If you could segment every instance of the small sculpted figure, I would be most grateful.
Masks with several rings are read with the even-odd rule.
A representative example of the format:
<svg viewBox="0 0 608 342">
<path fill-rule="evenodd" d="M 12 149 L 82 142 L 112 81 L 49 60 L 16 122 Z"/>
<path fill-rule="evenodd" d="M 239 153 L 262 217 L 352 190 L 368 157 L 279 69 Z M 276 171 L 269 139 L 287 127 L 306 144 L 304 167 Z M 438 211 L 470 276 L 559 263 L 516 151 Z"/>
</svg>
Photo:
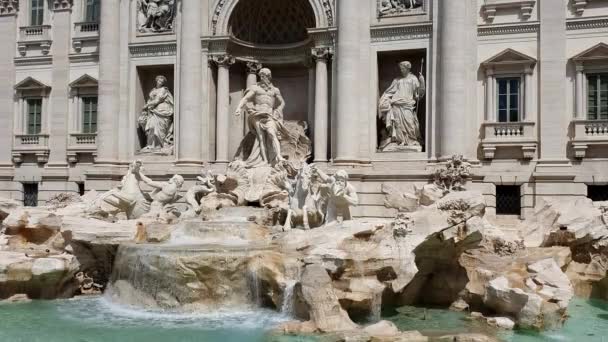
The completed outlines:
<svg viewBox="0 0 608 342">
<path fill-rule="evenodd" d="M 201 209 L 200 204 L 198 199 L 212 193 L 216 192 L 217 190 L 215 183 L 215 178 L 211 171 L 207 170 L 208 171 L 202 171 L 200 176 L 197 176 L 197 181 L 195 185 L 187 191 L 186 196 L 186 201 L 190 207 L 189 212 L 197 215 L 201 213 Z"/>
<path fill-rule="evenodd" d="M 313 175 L 319 178 L 322 183 L 324 183 L 326 190 L 325 195 L 327 198 L 327 212 L 325 216 L 325 224 L 331 224 L 337 222 L 339 217 L 342 217 L 343 222 L 352 219 L 350 208 L 358 205 L 359 200 L 358 197 L 357 192 L 353 185 L 348 182 L 349 177 L 347 172 L 343 170 L 337 171 L 334 176 L 329 176 L 315 167 L 313 170 Z"/>
<path fill-rule="evenodd" d="M 167 182 L 160 182 L 152 180 L 140 172 L 140 177 L 143 182 L 154 189 L 151 195 L 150 213 L 157 214 L 163 211 L 169 211 L 173 209 L 169 206 L 180 200 L 179 192 L 184 182 L 183 176 L 175 175 Z"/>
</svg>

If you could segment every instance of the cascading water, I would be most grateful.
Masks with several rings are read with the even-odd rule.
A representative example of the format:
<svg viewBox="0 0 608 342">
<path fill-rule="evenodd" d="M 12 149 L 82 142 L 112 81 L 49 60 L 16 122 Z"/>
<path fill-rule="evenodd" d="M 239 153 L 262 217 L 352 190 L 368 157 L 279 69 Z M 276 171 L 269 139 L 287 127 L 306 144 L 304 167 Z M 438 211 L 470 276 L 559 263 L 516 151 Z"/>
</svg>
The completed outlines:
<svg viewBox="0 0 608 342">
<path fill-rule="evenodd" d="M 295 308 L 294 310 L 295 302 L 294 293 L 295 285 L 299 282 L 294 280 L 287 280 L 285 288 L 283 295 L 283 300 L 281 308 L 281 312 L 285 315 L 289 317 L 294 317 Z"/>
</svg>

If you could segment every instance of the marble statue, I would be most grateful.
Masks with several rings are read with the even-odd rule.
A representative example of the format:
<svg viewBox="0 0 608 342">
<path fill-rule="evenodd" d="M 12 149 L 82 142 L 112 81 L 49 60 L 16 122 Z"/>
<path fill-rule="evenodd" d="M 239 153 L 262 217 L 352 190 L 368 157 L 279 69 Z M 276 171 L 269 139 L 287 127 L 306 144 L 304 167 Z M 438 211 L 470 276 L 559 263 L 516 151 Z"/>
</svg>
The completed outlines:
<svg viewBox="0 0 608 342">
<path fill-rule="evenodd" d="M 293 227 L 301 224 L 305 230 L 321 226 L 324 222 L 326 209 L 326 196 L 322 196 L 321 182 L 319 182 L 319 177 L 313 176 L 314 165 L 309 165 L 305 164 L 298 172 L 289 193 L 289 204 L 287 216 L 284 226 L 285 231 L 289 230 Z"/>
<path fill-rule="evenodd" d="M 171 31 L 173 28 L 173 22 L 176 10 L 175 6 L 176 0 L 138 0 L 137 4 L 138 8 L 138 28 L 141 33 L 150 32 L 162 32 Z"/>
<path fill-rule="evenodd" d="M 122 179 L 119 186 L 101 195 L 90 210 L 93 215 L 98 214 L 102 216 L 111 215 L 116 215 L 120 213 L 124 213 L 128 219 L 135 219 L 149 211 L 149 204 L 146 195 L 140 188 L 140 172 L 142 168 L 142 161 L 136 160 L 130 164 L 127 173 Z"/>
<path fill-rule="evenodd" d="M 323 183 L 320 196 L 325 197 L 326 201 L 326 205 L 325 224 L 328 225 L 337 222 L 340 216 L 344 222 L 352 219 L 350 208 L 358 205 L 359 201 L 356 189 L 348 181 L 349 176 L 347 172 L 343 170 L 338 170 L 333 176 L 329 176 L 314 166 L 312 172 L 313 176 L 317 178 Z"/>
<path fill-rule="evenodd" d="M 244 96 L 238 105 L 235 114 L 237 117 L 243 114 L 247 114 L 247 122 L 250 132 L 244 139 L 236 155 L 235 160 L 243 160 L 248 168 L 263 166 L 273 166 L 284 159 L 281 153 L 281 147 L 279 136 L 285 135 L 289 137 L 290 133 L 285 127 L 283 123 L 283 110 L 285 106 L 285 102 L 279 89 L 272 84 L 272 75 L 270 70 L 266 68 L 262 68 L 259 73 L 260 81 L 247 89 Z"/>
<path fill-rule="evenodd" d="M 423 0 L 380 0 L 379 6 L 379 10 L 380 16 L 399 15 L 413 10 L 417 8 L 421 8 L 423 5 Z"/>
<path fill-rule="evenodd" d="M 155 87 L 151 90 L 147 101 L 138 120 L 139 129 L 145 139 L 145 146 L 141 149 L 140 153 L 172 153 L 173 147 L 174 101 L 173 96 L 167 86 L 167 80 L 165 76 L 160 75 L 155 78 Z"/>
<path fill-rule="evenodd" d="M 139 178 L 147 185 L 154 189 L 150 195 L 151 202 L 149 214 L 153 216 L 158 216 L 164 213 L 179 213 L 172 205 L 176 203 L 181 197 L 179 194 L 184 182 L 183 176 L 175 174 L 168 182 L 160 182 L 152 180 L 143 174 L 140 169 Z"/>
<path fill-rule="evenodd" d="M 420 127 L 417 115 L 417 109 L 419 100 L 425 95 L 426 83 L 421 72 L 418 78 L 411 73 L 411 62 L 405 61 L 399 64 L 403 76 L 394 80 L 389 88 L 384 92 L 379 101 L 379 116 L 384 123 L 384 135 L 379 147 L 381 151 L 398 151 L 402 150 L 417 151 L 421 151 L 421 140 Z"/>
<path fill-rule="evenodd" d="M 188 203 L 190 216 L 196 215 L 200 214 L 202 210 L 200 198 L 201 198 L 217 191 L 216 181 L 214 176 L 210 170 L 202 171 L 200 176 L 197 176 L 197 180 L 196 184 L 187 191 L 186 196 L 186 202 Z"/>
</svg>

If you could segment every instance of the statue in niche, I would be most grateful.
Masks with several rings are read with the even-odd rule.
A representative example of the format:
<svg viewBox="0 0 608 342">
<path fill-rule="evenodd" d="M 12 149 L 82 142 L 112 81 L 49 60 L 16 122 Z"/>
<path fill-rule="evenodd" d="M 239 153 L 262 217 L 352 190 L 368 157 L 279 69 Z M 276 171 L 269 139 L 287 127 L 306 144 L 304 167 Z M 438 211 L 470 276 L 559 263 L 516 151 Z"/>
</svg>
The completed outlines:
<svg viewBox="0 0 608 342">
<path fill-rule="evenodd" d="M 422 150 L 421 141 L 420 127 L 417 115 L 417 111 L 419 102 L 425 95 L 426 82 L 421 72 L 418 78 L 411 73 L 411 62 L 405 61 L 398 64 L 402 73 L 402 77 L 394 80 L 389 88 L 384 92 L 379 101 L 379 117 L 384 122 L 383 134 L 379 148 L 382 151 L 414 151 L 419 152 Z"/>
<path fill-rule="evenodd" d="M 138 126 L 140 134 L 145 145 L 140 151 L 142 153 L 149 153 L 172 154 L 173 150 L 173 139 L 174 103 L 174 99 L 167 85 L 167 78 L 159 74 L 155 79 L 156 84 L 149 94 L 149 97 L 138 120 Z"/>
<path fill-rule="evenodd" d="M 379 12 L 380 16 L 386 16 L 403 14 L 423 6 L 423 0 L 380 0 L 379 7 Z"/>
<path fill-rule="evenodd" d="M 138 0 L 137 7 L 138 5 L 138 20 L 137 22 L 139 31 L 143 33 L 150 32 L 162 32 L 171 31 L 173 28 L 173 22 L 176 10 L 175 6 L 176 0 Z"/>
<path fill-rule="evenodd" d="M 248 169 L 261 166 L 273 166 L 284 159 L 281 153 L 280 139 L 291 135 L 289 131 L 283 124 L 283 110 L 286 104 L 279 89 L 272 84 L 272 74 L 268 68 L 262 68 L 259 73 L 260 81 L 247 89 L 244 96 L 238 105 L 235 113 L 236 117 L 246 113 L 249 132 L 242 142 L 234 160 L 243 161 Z"/>
</svg>

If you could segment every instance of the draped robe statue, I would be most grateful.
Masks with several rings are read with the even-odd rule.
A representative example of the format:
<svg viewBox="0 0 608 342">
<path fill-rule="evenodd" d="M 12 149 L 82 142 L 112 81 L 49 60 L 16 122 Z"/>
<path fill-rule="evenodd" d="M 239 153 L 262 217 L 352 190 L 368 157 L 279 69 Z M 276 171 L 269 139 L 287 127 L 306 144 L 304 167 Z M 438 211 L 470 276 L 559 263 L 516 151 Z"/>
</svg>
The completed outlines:
<svg viewBox="0 0 608 342">
<path fill-rule="evenodd" d="M 145 145 L 140 152 L 159 152 L 172 150 L 173 144 L 174 99 L 170 91 L 166 86 L 167 80 L 164 76 L 156 76 L 156 87 L 150 92 L 149 97 L 143 109 L 138 121 L 139 127 L 145 138 Z"/>
<path fill-rule="evenodd" d="M 421 73 L 419 78 L 410 73 L 411 66 L 410 62 L 401 62 L 400 67 L 403 77 L 395 79 L 379 100 L 379 117 L 384 123 L 384 130 L 385 135 L 380 144 L 380 150 L 384 151 L 391 150 L 421 150 L 421 138 L 419 122 L 417 116 L 417 110 L 418 102 L 425 94 L 425 80 Z"/>
</svg>

